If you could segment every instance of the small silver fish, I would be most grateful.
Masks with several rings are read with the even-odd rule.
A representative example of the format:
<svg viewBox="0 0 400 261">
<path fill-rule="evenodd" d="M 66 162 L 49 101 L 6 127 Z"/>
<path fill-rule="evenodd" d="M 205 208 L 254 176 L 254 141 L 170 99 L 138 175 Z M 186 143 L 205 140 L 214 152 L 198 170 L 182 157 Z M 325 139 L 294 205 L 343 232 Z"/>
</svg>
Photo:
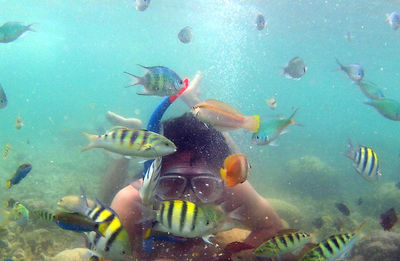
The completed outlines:
<svg viewBox="0 0 400 261">
<path fill-rule="evenodd" d="M 358 84 L 361 82 L 364 76 L 364 71 L 361 65 L 359 64 L 352 64 L 344 65 L 340 63 L 338 59 L 336 59 L 336 63 L 337 62 L 339 66 L 339 70 L 340 70 L 344 71 L 351 80 Z"/>
<path fill-rule="evenodd" d="M 21 23 L 17 22 L 7 22 L 0 27 L 0 43 L 7 43 L 11 42 L 15 40 L 27 31 L 34 31 L 32 28 L 33 24 L 28 25 L 26 26 Z"/>
<path fill-rule="evenodd" d="M 398 13 L 397 12 L 393 12 L 390 14 L 386 14 L 386 20 L 392 28 L 393 30 L 397 30 L 400 26 L 400 17 Z"/>
<path fill-rule="evenodd" d="M 0 83 L 0 109 L 5 108 L 7 105 L 7 98 L 3 88 Z"/>
<path fill-rule="evenodd" d="M 255 22 L 256 26 L 257 29 L 261 31 L 262 30 L 263 30 L 266 24 L 266 22 L 264 16 L 261 14 L 257 14 Z"/>
<path fill-rule="evenodd" d="M 286 66 L 286 67 L 283 68 L 282 75 L 284 75 L 288 78 L 290 78 L 298 80 L 304 75 L 307 70 L 307 68 L 302 58 L 298 57 L 294 57 L 294 58 L 290 60 Z"/>
<path fill-rule="evenodd" d="M 191 42 L 193 38 L 192 29 L 190 26 L 187 26 L 180 30 L 180 32 L 178 34 L 178 39 L 183 43 L 189 43 Z"/>
<path fill-rule="evenodd" d="M 140 11 L 143 11 L 147 9 L 150 4 L 150 1 L 152 0 L 136 0 L 136 9 Z"/>
</svg>

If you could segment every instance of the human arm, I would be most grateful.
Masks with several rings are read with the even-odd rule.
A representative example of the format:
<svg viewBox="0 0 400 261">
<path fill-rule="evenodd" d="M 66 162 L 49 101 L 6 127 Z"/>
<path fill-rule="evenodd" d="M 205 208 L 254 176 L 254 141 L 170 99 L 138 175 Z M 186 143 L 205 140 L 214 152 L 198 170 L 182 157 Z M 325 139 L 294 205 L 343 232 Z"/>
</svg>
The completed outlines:
<svg viewBox="0 0 400 261">
<path fill-rule="evenodd" d="M 234 218 L 239 218 L 242 225 L 246 226 L 251 232 L 244 242 L 251 245 L 256 246 L 275 235 L 280 230 L 282 226 L 279 216 L 268 202 L 256 192 L 249 182 L 246 182 L 231 188 L 227 187 L 224 194 L 225 200 L 223 203 L 223 207 L 226 212 L 232 212 Z"/>
</svg>

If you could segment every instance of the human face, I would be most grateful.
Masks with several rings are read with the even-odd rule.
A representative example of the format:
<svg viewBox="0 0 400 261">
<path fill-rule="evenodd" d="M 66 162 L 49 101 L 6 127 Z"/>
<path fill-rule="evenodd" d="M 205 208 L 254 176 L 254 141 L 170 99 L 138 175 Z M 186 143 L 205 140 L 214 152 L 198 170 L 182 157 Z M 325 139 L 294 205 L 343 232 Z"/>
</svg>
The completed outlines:
<svg viewBox="0 0 400 261">
<path fill-rule="evenodd" d="M 196 160 L 195 162 L 191 162 L 191 153 L 180 153 L 176 155 L 167 157 L 163 162 L 159 183 L 155 194 L 162 200 L 179 199 L 190 201 L 196 203 L 213 203 L 221 197 L 224 185 L 222 179 L 216 175 L 216 171 L 211 170 L 203 160 Z"/>
</svg>

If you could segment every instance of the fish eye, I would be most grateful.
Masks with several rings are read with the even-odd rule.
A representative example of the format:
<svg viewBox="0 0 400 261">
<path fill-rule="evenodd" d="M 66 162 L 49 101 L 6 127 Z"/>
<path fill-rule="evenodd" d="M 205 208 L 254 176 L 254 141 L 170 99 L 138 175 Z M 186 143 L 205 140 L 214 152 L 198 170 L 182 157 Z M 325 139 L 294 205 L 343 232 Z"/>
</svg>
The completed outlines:
<svg viewBox="0 0 400 261">
<path fill-rule="evenodd" d="M 206 225 L 209 225 L 210 223 L 208 219 L 206 222 Z"/>
<path fill-rule="evenodd" d="M 122 254 L 126 254 L 126 250 L 125 252 L 123 249 Z"/>
<path fill-rule="evenodd" d="M 183 81 L 181 80 L 179 80 L 179 84 L 183 84 Z"/>
</svg>

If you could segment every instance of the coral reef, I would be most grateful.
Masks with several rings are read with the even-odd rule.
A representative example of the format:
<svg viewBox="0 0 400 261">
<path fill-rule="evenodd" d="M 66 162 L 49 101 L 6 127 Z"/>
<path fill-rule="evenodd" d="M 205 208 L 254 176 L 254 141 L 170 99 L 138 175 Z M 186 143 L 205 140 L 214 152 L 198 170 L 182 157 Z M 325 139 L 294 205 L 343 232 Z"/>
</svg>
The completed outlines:
<svg viewBox="0 0 400 261">
<path fill-rule="evenodd" d="M 334 173 L 334 169 L 326 164 L 317 157 L 308 155 L 290 161 L 286 163 L 287 174 L 284 178 L 285 182 L 290 185 L 289 189 L 299 192 L 303 195 L 308 195 L 314 198 L 322 199 L 335 195 L 340 188 L 340 183 Z"/>
<path fill-rule="evenodd" d="M 398 261 L 400 256 L 400 233 L 390 232 L 378 230 L 372 233 L 368 236 L 360 240 L 358 244 L 353 248 L 352 253 L 350 261 Z"/>
</svg>

